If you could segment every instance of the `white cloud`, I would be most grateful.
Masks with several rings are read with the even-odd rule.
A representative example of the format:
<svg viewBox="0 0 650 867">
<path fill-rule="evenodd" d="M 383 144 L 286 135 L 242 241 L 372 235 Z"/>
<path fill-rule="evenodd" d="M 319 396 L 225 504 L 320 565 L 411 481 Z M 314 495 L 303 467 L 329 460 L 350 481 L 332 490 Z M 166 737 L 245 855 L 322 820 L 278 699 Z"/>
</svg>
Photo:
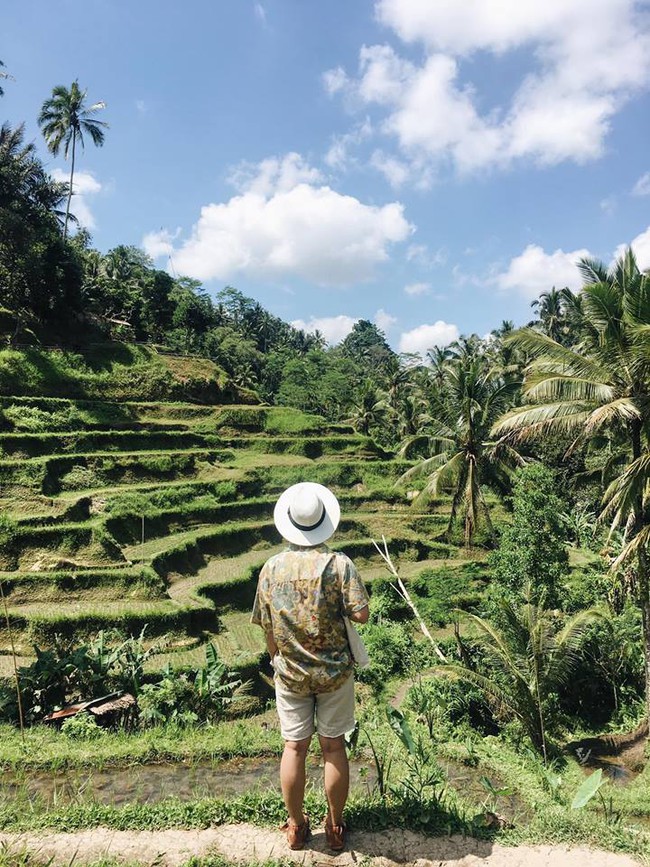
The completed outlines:
<svg viewBox="0 0 650 867">
<path fill-rule="evenodd" d="M 435 346 L 444 347 L 458 339 L 460 333 L 458 327 L 454 324 L 450 324 L 438 319 L 434 324 L 423 324 L 409 331 L 402 333 L 399 343 L 399 352 L 424 354 Z"/>
<path fill-rule="evenodd" d="M 579 249 L 568 253 L 560 249 L 547 254 L 541 246 L 531 244 L 518 256 L 512 259 L 507 270 L 492 277 L 489 282 L 495 285 L 502 291 L 515 291 L 531 300 L 537 298 L 541 292 L 548 291 L 553 287 L 560 289 L 567 286 L 573 290 L 579 289 L 583 283 L 576 264 L 580 259 L 591 255 L 587 249 Z"/>
<path fill-rule="evenodd" d="M 321 172 L 307 163 L 299 153 L 291 152 L 281 158 L 273 157 L 265 159 L 258 163 L 243 162 L 231 170 L 227 180 L 238 191 L 244 193 L 253 193 L 268 197 L 275 193 L 289 191 L 301 183 L 316 183 L 323 180 Z"/>
<path fill-rule="evenodd" d="M 99 193 L 102 189 L 102 185 L 91 172 L 77 171 L 74 176 L 73 183 L 73 193 L 70 210 L 78 220 L 80 225 L 88 230 L 95 228 L 96 223 L 88 202 L 88 197 Z M 69 172 L 60 168 L 55 168 L 50 174 L 55 181 L 69 183 Z"/>
<path fill-rule="evenodd" d="M 397 318 L 389 314 L 381 308 L 375 313 L 374 321 L 377 327 L 386 334 L 397 322 Z"/>
<path fill-rule="evenodd" d="M 179 227 L 173 234 L 169 230 L 163 229 L 156 232 L 147 233 L 143 238 L 142 243 L 142 247 L 147 254 L 154 259 L 170 256 L 173 252 L 173 242 L 180 234 L 181 230 Z"/>
<path fill-rule="evenodd" d="M 416 282 L 405 286 L 404 289 L 405 294 L 412 297 L 430 294 L 431 290 L 431 284 L 427 282 Z"/>
<path fill-rule="evenodd" d="M 412 262 L 425 268 L 431 268 L 443 265 L 447 262 L 448 254 L 446 249 L 442 248 L 432 252 L 425 244 L 411 244 L 406 251 L 406 258 L 408 262 Z"/>
<path fill-rule="evenodd" d="M 343 90 L 363 105 L 374 104 L 384 109 L 383 131 L 397 141 L 402 157 L 413 164 L 412 178 L 420 179 L 423 167 L 436 172 L 450 165 L 462 173 L 488 167 L 506 168 L 520 159 L 546 166 L 568 160 L 580 163 L 601 156 L 613 118 L 631 97 L 650 85 L 650 32 L 647 13 L 636 0 L 547 0 L 539 4 L 517 0 L 437 0 L 375 0 L 377 18 L 407 43 L 421 43 L 425 53 L 419 64 L 405 59 L 391 45 L 365 45 L 360 48 L 358 75 L 350 79 L 341 68 L 330 74 L 330 93 Z M 481 52 L 481 64 L 493 63 L 496 75 L 512 77 L 512 59 L 504 55 L 516 51 L 519 71 L 511 94 L 485 110 L 481 78 L 471 79 L 475 68 L 466 61 Z"/>
<path fill-rule="evenodd" d="M 341 171 L 346 170 L 350 164 L 357 161 L 350 156 L 349 152 L 351 148 L 358 145 L 366 139 L 372 134 L 372 124 L 367 117 L 363 122 L 353 129 L 351 132 L 341 135 L 334 136 L 331 144 L 323 160 L 330 168 Z"/>
<path fill-rule="evenodd" d="M 614 254 L 614 261 L 624 254 L 629 246 L 631 246 L 637 260 L 637 264 L 642 271 L 650 269 L 650 226 L 646 230 L 635 237 L 630 244 L 622 244 L 617 247 Z"/>
<path fill-rule="evenodd" d="M 360 77 L 357 83 L 358 95 L 364 103 L 392 104 L 399 100 L 404 87 L 412 78 L 416 70 L 413 64 L 408 61 L 402 60 L 390 46 L 384 45 L 364 46 L 360 49 L 359 63 Z"/>
<path fill-rule="evenodd" d="M 135 102 L 136 110 L 141 114 L 145 114 L 148 110 L 148 106 L 145 101 L 141 99 L 137 99 Z"/>
<path fill-rule="evenodd" d="M 308 333 L 313 333 L 319 331 L 325 338 L 330 345 L 334 345 L 338 343 L 346 337 L 351 332 L 354 325 L 358 320 L 352 317 L 345 315 L 340 315 L 329 317 L 313 317 L 307 321 L 298 319 L 291 322 L 293 327 L 304 331 Z"/>
<path fill-rule="evenodd" d="M 636 196 L 645 196 L 650 195 L 650 172 L 646 172 L 636 182 L 632 190 L 632 194 Z"/>
<path fill-rule="evenodd" d="M 408 163 L 386 154 L 382 150 L 377 150 L 372 154 L 370 162 L 373 167 L 383 174 L 392 187 L 396 188 L 403 186 L 410 179 L 411 173 L 411 169 Z"/>
<path fill-rule="evenodd" d="M 254 2 L 254 8 L 255 16 L 261 24 L 265 26 L 267 22 L 267 16 L 266 11 L 263 5 L 259 2 Z"/>
<path fill-rule="evenodd" d="M 327 71 L 323 74 L 322 78 L 325 89 L 331 96 L 345 89 L 348 83 L 348 78 L 346 73 L 342 67 L 340 66 Z"/>
<path fill-rule="evenodd" d="M 283 159 L 267 159 L 257 166 L 257 173 L 251 165 L 238 168 L 231 178 L 241 192 L 225 202 L 204 205 L 190 237 L 173 250 L 176 271 L 202 280 L 217 279 L 224 281 L 240 275 L 279 280 L 295 277 L 320 285 L 345 285 L 370 279 L 376 267 L 389 259 L 390 246 L 407 239 L 414 229 L 405 219 L 403 206 L 395 201 L 382 206 L 366 205 L 355 197 L 342 194 L 321 183 L 321 175 L 297 154 L 290 154 Z"/>
</svg>

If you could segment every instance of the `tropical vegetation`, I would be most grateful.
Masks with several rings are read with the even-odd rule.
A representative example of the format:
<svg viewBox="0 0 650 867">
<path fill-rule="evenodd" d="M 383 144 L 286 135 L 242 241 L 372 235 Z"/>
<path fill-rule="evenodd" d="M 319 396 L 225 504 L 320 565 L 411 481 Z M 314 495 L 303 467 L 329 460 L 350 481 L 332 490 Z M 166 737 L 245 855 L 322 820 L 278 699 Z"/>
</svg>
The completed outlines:
<svg viewBox="0 0 650 867">
<path fill-rule="evenodd" d="M 599 734 L 637 741 L 650 714 L 650 281 L 628 249 L 612 266 L 582 261 L 583 289 L 549 287 L 532 305 L 534 319 L 521 330 L 506 319 L 488 336 L 467 335 L 422 357 L 395 353 L 376 324 L 360 319 L 337 347 L 286 322 L 232 285 L 212 295 L 199 281 L 158 269 L 141 249 L 123 244 L 102 252 L 74 219 L 74 177 L 79 146 L 104 143 L 103 107 L 77 83 L 53 90 L 38 118 L 49 149 L 71 159 L 70 181 L 54 182 L 20 123 L 0 129 L 0 592 L 4 625 L 0 632 L 0 763 L 14 770 L 119 766 L 162 760 L 189 762 L 277 755 L 281 742 L 269 704 L 271 673 L 261 636 L 248 620 L 259 568 L 278 543 L 270 517 L 279 490 L 306 477 L 333 487 L 344 508 L 338 541 L 359 565 L 371 592 L 371 620 L 362 630 L 373 661 L 359 676 L 360 726 L 350 745 L 368 783 L 350 808 L 359 825 L 554 839 L 577 839 L 641 853 L 650 849 L 644 834 L 629 834 L 626 822 L 649 817 L 648 766 L 623 790 L 571 809 L 583 775 L 576 750 Z M 13 828 L 93 825 L 148 827 L 241 819 L 279 820 L 281 799 L 267 792 L 235 801 L 196 800 L 123 812 L 90 804 L 60 807 L 0 805 L 0 823 Z M 137 709 L 127 728 L 98 726 L 86 711 L 58 729 L 45 729 L 43 718 L 66 705 L 128 691 Z M 383 535 L 399 572 L 388 576 L 372 542 Z"/>
</svg>

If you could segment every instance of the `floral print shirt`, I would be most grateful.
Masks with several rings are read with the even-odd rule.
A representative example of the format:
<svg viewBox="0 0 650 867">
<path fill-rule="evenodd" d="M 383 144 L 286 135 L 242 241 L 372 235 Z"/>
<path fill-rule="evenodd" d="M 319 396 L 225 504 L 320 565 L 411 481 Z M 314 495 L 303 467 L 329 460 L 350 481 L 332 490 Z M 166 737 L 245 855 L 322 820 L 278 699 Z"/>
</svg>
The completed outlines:
<svg viewBox="0 0 650 867">
<path fill-rule="evenodd" d="M 302 695 L 331 692 L 343 684 L 352 672 L 353 665 L 343 618 L 363 609 L 368 603 L 368 594 L 352 561 L 344 554 L 330 551 L 326 545 L 305 548 L 292 545 L 266 562 L 260 573 L 251 621 L 261 626 L 266 634 L 272 634 L 279 651 L 274 660 L 275 674 L 289 691 Z"/>
</svg>

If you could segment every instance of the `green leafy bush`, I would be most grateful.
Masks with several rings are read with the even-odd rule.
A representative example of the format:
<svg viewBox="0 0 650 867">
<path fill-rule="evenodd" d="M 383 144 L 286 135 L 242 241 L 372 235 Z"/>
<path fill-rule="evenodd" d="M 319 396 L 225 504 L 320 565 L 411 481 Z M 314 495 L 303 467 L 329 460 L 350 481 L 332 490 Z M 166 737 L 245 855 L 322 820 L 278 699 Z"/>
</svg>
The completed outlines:
<svg viewBox="0 0 650 867">
<path fill-rule="evenodd" d="M 225 665 L 220 659 L 214 645 L 210 642 L 206 647 L 206 661 L 204 666 L 189 674 L 179 674 L 168 667 L 160 681 L 154 684 L 145 684 L 141 689 L 138 701 L 141 723 L 145 727 L 161 724 L 170 721 L 182 726 L 186 726 L 198 722 L 215 722 L 223 717 L 226 707 L 232 703 L 238 694 L 243 694 L 242 682 Z"/>
<path fill-rule="evenodd" d="M 100 738 L 106 733 L 97 723 L 94 717 L 90 713 L 82 712 L 64 721 L 61 730 L 63 735 L 72 740 L 92 741 Z"/>
<path fill-rule="evenodd" d="M 369 623 L 361 627 L 360 631 L 371 661 L 370 666 L 359 672 L 359 679 L 363 682 L 367 683 L 377 692 L 381 692 L 390 678 L 403 673 L 408 667 L 413 648 L 413 639 L 410 628 L 405 624 L 387 621 L 382 623 Z"/>
</svg>

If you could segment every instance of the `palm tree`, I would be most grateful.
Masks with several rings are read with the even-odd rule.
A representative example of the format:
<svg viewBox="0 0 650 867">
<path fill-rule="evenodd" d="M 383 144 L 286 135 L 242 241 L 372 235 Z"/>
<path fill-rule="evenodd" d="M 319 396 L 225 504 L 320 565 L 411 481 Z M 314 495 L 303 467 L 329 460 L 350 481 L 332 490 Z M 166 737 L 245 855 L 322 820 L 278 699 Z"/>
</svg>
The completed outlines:
<svg viewBox="0 0 650 867">
<path fill-rule="evenodd" d="M 559 341 L 564 327 L 564 318 L 562 302 L 563 298 L 562 291 L 558 291 L 554 286 L 550 291 L 542 292 L 539 298 L 531 302 L 531 306 L 537 313 L 543 332 L 553 339 Z"/>
<path fill-rule="evenodd" d="M 547 699 L 559 688 L 567 684 L 577 661 L 587 627 L 599 615 L 593 610 L 582 611 L 562 624 L 556 615 L 540 606 L 527 602 L 518 607 L 503 596 L 499 601 L 499 627 L 476 615 L 466 615 L 478 629 L 486 668 L 482 671 L 459 664 L 447 664 L 439 669 L 440 673 L 453 675 L 477 686 L 500 712 L 519 720 L 535 747 L 547 763 L 548 753 L 547 731 L 548 725 Z"/>
<path fill-rule="evenodd" d="M 343 421 L 352 425 L 356 431 L 366 436 L 370 434 L 370 428 L 381 426 L 390 409 L 386 399 L 373 381 L 368 379 L 362 385 L 352 407 L 352 415 Z"/>
<path fill-rule="evenodd" d="M 84 149 L 84 133 L 88 134 L 96 146 L 102 146 L 104 142 L 104 128 L 108 127 L 107 123 L 91 117 L 106 106 L 102 100 L 89 106 L 85 103 L 87 91 L 81 91 L 76 79 L 69 90 L 60 85 L 53 89 L 51 98 L 44 102 L 37 120 L 42 129 L 48 148 L 53 155 L 57 156 L 62 145 L 65 159 L 71 154 L 71 166 L 70 179 L 63 237 L 67 238 L 67 233 L 75 167 L 75 155 L 77 140 Z"/>
<path fill-rule="evenodd" d="M 533 358 L 525 374 L 523 392 L 530 402 L 506 414 L 493 428 L 494 435 L 502 435 L 502 442 L 522 441 L 552 432 L 569 433 L 575 436 L 571 449 L 607 434 L 626 447 L 626 466 L 605 491 L 601 519 L 610 519 L 612 531 L 623 528 L 623 550 L 613 563 L 616 568 L 626 561 L 633 564 L 635 575 L 635 599 L 641 610 L 644 636 L 647 713 L 650 719 L 650 578 L 648 566 L 648 547 L 650 543 L 650 276 L 640 271 L 632 251 L 628 250 L 608 269 L 601 263 L 586 259 L 579 264 L 585 283 L 578 304 L 573 305 L 578 327 L 573 347 L 566 347 L 550 337 L 527 327 L 512 336 L 512 340 Z"/>
<path fill-rule="evenodd" d="M 519 384 L 500 375 L 481 351 L 474 351 L 466 342 L 455 349 L 456 358 L 447 359 L 442 370 L 443 376 L 441 388 L 434 388 L 430 394 L 427 426 L 401 444 L 400 457 L 408 458 L 413 455 L 426 456 L 397 480 L 399 484 L 424 475 L 428 480 L 420 496 L 431 494 L 435 496 L 446 489 L 452 492 L 452 503 L 447 535 L 451 533 L 459 512 L 464 512 L 464 540 L 469 546 L 482 515 L 490 535 L 492 530 L 488 507 L 484 498 L 483 487 L 487 484 L 502 490 L 507 489 L 513 471 L 525 461 L 510 444 L 496 442 L 489 435 L 495 421 L 511 406 Z"/>
</svg>

